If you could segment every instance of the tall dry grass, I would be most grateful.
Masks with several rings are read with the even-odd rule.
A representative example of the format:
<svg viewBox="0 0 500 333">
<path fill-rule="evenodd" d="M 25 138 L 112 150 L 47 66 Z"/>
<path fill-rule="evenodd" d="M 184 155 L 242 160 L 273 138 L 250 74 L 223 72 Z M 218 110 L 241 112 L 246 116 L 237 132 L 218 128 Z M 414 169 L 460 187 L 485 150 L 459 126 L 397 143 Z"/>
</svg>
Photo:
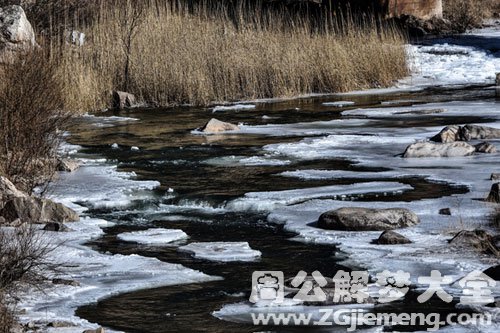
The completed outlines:
<svg viewBox="0 0 500 333">
<path fill-rule="evenodd" d="M 72 108 L 84 111 L 105 106 L 109 101 L 109 95 L 105 93 L 115 89 L 129 91 L 146 103 L 163 106 L 184 104 L 201 105 L 220 102 L 261 98 L 283 97 L 312 93 L 328 93 L 387 86 L 408 73 L 403 37 L 391 27 L 380 27 L 375 21 L 355 22 L 353 18 L 340 19 L 336 18 L 322 25 L 320 30 L 317 23 L 300 17 L 292 17 L 283 12 L 270 12 L 256 11 L 236 18 L 221 7 L 216 12 L 202 1 L 200 5 L 187 7 L 175 1 L 139 1 L 123 0 L 120 6 L 102 1 L 90 26 L 80 28 L 87 34 L 87 43 L 81 48 L 65 43 L 53 46 L 53 57 L 60 65 L 61 76 L 67 80 L 68 94 Z"/>
</svg>

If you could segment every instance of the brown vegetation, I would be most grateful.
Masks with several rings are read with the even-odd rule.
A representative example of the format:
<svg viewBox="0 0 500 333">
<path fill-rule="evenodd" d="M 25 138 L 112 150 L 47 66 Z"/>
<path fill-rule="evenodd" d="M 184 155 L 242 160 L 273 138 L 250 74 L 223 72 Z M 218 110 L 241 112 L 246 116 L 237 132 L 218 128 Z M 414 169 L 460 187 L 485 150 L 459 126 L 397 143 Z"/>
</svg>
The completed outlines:
<svg viewBox="0 0 500 333">
<path fill-rule="evenodd" d="M 55 165 L 56 150 L 60 139 L 60 131 L 69 115 L 63 111 L 65 107 L 65 89 L 58 75 L 58 69 L 55 64 L 49 62 L 45 54 L 38 51 L 22 56 L 12 65 L 3 66 L 0 88 L 0 174 L 9 178 L 17 187 L 29 192 L 40 182 L 53 172 Z"/>
<path fill-rule="evenodd" d="M 444 17 L 450 21 L 454 30 L 458 32 L 464 32 L 472 28 L 478 27 L 484 20 L 500 10 L 500 3 L 496 0 L 444 0 L 443 3 Z"/>
<path fill-rule="evenodd" d="M 223 8 L 218 10 L 208 9 L 207 2 L 201 1 L 199 6 L 177 6 L 175 1 L 151 1 L 138 2 L 123 0 L 116 6 L 116 1 L 100 2 L 92 17 L 87 12 L 85 20 L 74 20 L 78 22 L 92 22 L 79 28 L 87 34 L 85 47 L 77 47 L 66 42 L 60 43 L 60 38 L 52 38 L 51 53 L 66 84 L 72 110 L 84 111 L 110 106 L 109 90 L 127 90 L 146 103 L 163 106 L 185 104 L 199 105 L 236 100 L 291 96 L 312 93 L 327 93 L 386 86 L 407 74 L 406 57 L 401 35 L 389 27 L 382 27 L 373 21 L 356 22 L 352 19 L 328 18 L 318 29 L 318 24 L 302 17 L 280 12 L 253 11 L 237 17 Z"/>
</svg>

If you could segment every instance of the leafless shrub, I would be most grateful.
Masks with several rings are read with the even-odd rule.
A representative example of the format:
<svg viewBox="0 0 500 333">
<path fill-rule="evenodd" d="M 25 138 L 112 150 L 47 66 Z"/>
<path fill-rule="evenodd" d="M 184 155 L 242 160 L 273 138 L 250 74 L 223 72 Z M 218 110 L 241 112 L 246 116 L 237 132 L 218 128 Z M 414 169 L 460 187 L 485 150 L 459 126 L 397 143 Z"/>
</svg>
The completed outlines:
<svg viewBox="0 0 500 333">
<path fill-rule="evenodd" d="M 464 32 L 469 29 L 477 27 L 482 23 L 484 19 L 490 16 L 499 5 L 497 0 L 444 0 L 443 2 L 444 16 L 451 21 L 453 29 L 459 32 Z"/>
<path fill-rule="evenodd" d="M 14 64 L 4 66 L 0 91 L 0 172 L 22 189 L 29 192 L 37 185 L 53 173 L 55 166 L 56 149 L 59 143 L 61 130 L 69 116 L 65 109 L 63 92 L 65 88 L 57 74 L 57 68 L 55 63 L 50 62 L 42 52 L 37 51 L 20 57 Z"/>
</svg>

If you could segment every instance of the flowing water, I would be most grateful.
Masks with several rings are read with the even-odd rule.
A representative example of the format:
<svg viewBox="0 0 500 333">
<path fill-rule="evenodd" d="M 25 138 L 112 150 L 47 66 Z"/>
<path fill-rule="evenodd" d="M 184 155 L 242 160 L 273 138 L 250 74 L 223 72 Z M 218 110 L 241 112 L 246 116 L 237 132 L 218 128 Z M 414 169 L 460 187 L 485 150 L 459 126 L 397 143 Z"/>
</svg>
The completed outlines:
<svg viewBox="0 0 500 333">
<path fill-rule="evenodd" d="M 272 103 L 258 103 L 255 109 L 212 113 L 211 109 L 181 107 L 173 109 L 137 109 L 79 119 L 71 131 L 70 143 L 81 145 L 85 154 L 106 158 L 119 166 L 119 171 L 135 171 L 138 179 L 159 181 L 161 185 L 150 198 L 137 200 L 125 207 L 89 207 L 88 215 L 116 223 L 113 227 L 104 228 L 106 234 L 85 244 L 103 253 L 136 254 L 178 264 L 224 279 L 218 281 L 142 290 L 113 296 L 79 308 L 75 314 L 92 322 L 115 329 L 130 332 L 251 332 L 260 330 L 252 325 L 232 323 L 215 318 L 212 313 L 225 305 L 248 300 L 252 272 L 258 270 L 281 270 L 292 277 L 300 270 L 311 272 L 317 269 L 326 276 L 333 276 L 338 269 L 350 270 L 339 262 L 347 256 L 334 245 L 306 243 L 292 239 L 296 234 L 283 229 L 283 225 L 267 222 L 267 212 L 250 210 L 227 211 L 224 206 L 248 193 L 314 188 L 323 186 L 360 184 L 372 181 L 401 183 L 412 186 L 412 190 L 388 192 L 384 196 L 372 193 L 347 196 L 342 200 L 353 202 L 412 202 L 468 193 L 467 186 L 434 180 L 418 175 L 391 177 L 391 165 L 366 166 L 355 162 L 356 147 L 352 147 L 353 160 L 347 155 L 302 159 L 279 156 L 268 157 L 262 147 L 299 142 L 305 138 L 322 138 L 329 134 L 364 134 L 368 128 L 371 132 L 421 128 L 469 123 L 491 123 L 496 118 L 473 113 L 450 115 L 431 112 L 397 116 L 379 116 L 375 122 L 363 122 L 365 116 L 342 116 L 341 111 L 360 108 L 401 107 L 431 103 L 446 103 L 454 101 L 495 103 L 495 91 L 485 86 L 478 85 L 455 88 L 435 88 L 410 92 L 310 98 Z M 262 252 L 261 260 L 253 262 L 216 262 L 193 258 L 190 254 L 177 251 L 176 246 L 161 247 L 149 246 L 119 240 L 116 235 L 124 232 L 142 230 L 155 227 L 181 229 L 190 236 L 189 241 L 247 241 L 252 248 Z M 243 123 L 249 128 L 270 123 L 279 126 L 269 133 L 246 132 L 223 135 L 204 136 L 191 132 L 213 116 L 234 123 Z M 355 176 L 330 179 L 309 179 L 278 176 L 282 172 L 299 170 L 343 171 L 365 175 L 360 178 Z M 136 119 L 109 124 L 99 120 L 101 116 L 129 117 Z M 355 102 L 355 106 L 333 107 L 322 103 L 345 99 Z M 452 306 L 435 303 L 422 311 L 451 311 Z M 266 163 L 244 163 L 245 158 L 257 157 L 270 160 Z M 415 302 L 401 303 L 399 310 L 418 307 Z M 306 196 L 293 204 L 307 203 L 310 199 Z M 286 124 L 298 124 L 292 131 Z M 118 142 L 120 147 L 111 147 Z"/>
</svg>

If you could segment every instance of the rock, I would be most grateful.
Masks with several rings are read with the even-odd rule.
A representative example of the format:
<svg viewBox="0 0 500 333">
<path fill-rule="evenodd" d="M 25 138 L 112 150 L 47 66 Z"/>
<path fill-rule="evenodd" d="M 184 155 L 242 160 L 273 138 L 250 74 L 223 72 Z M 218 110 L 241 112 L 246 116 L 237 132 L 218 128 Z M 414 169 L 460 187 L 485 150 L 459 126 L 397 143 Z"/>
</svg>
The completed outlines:
<svg viewBox="0 0 500 333">
<path fill-rule="evenodd" d="M 461 231 L 458 233 L 449 241 L 450 245 L 461 247 L 471 248 L 482 252 L 486 252 L 498 255 L 499 252 L 497 247 L 493 242 L 493 236 L 483 230 L 477 229 L 472 231 L 466 230 Z"/>
<path fill-rule="evenodd" d="M 432 141 L 442 143 L 450 143 L 461 140 L 461 129 L 459 126 L 453 125 L 452 126 L 448 126 L 442 129 L 441 132 L 436 135 L 430 139 Z"/>
<path fill-rule="evenodd" d="M 496 203 L 500 203 L 500 183 L 494 183 L 491 187 L 490 192 L 487 198 L 486 197 L 486 201 Z"/>
<path fill-rule="evenodd" d="M 206 125 L 202 127 L 201 131 L 205 133 L 218 133 L 222 132 L 229 131 L 239 130 L 239 126 L 229 123 L 220 121 L 214 118 L 212 118 Z"/>
<path fill-rule="evenodd" d="M 126 92 L 118 91 L 114 91 L 113 94 L 113 107 L 119 109 L 129 108 L 136 107 L 137 105 L 136 97 L 132 94 Z"/>
<path fill-rule="evenodd" d="M 479 140 L 492 139 L 496 139 L 500 138 L 500 129 L 490 127 L 474 125 L 466 125 L 462 128 L 461 135 L 464 141 L 468 141 L 476 139 Z"/>
<path fill-rule="evenodd" d="M 43 229 L 44 231 L 61 232 L 66 232 L 71 230 L 67 227 L 67 226 L 62 223 L 56 222 L 48 222 Z"/>
<path fill-rule="evenodd" d="M 57 170 L 63 172 L 72 172 L 76 170 L 80 167 L 80 164 L 76 161 L 72 159 L 59 159 L 58 161 Z"/>
<path fill-rule="evenodd" d="M 79 286 L 80 286 L 80 283 L 78 281 L 65 279 L 58 278 L 54 278 L 53 280 L 52 278 L 52 283 L 58 285 Z"/>
<path fill-rule="evenodd" d="M 402 235 L 391 230 L 388 231 L 384 231 L 380 236 L 377 241 L 377 244 L 384 245 L 409 244 L 413 242 L 406 237 Z"/>
<path fill-rule="evenodd" d="M 490 179 L 494 181 L 499 180 L 500 180 L 500 173 L 492 173 L 490 177 Z"/>
<path fill-rule="evenodd" d="M 500 73 L 498 73 L 496 74 L 496 78 L 495 82 L 496 86 L 500 86 Z"/>
<path fill-rule="evenodd" d="M 487 142 L 483 142 L 473 146 L 476 148 L 476 152 L 481 153 L 496 153 L 497 151 L 496 147 L 493 145 Z"/>
<path fill-rule="evenodd" d="M 450 208 L 443 208 L 439 210 L 439 214 L 442 215 L 451 215 L 451 211 Z"/>
<path fill-rule="evenodd" d="M 12 63 L 18 54 L 32 50 L 37 46 L 33 29 L 25 14 L 24 10 L 18 5 L 5 6 L 7 7 L 0 8 L 0 63 Z"/>
<path fill-rule="evenodd" d="M 411 226 L 419 223 L 419 219 L 417 215 L 407 209 L 400 208 L 386 209 L 375 209 L 352 207 L 351 209 L 346 207 L 324 213 L 320 217 L 318 221 L 318 227 L 325 229 L 352 231 L 378 231 L 389 230 Z"/>
<path fill-rule="evenodd" d="M 437 157 L 458 157 L 467 156 L 471 155 L 476 152 L 476 148 L 468 143 L 462 142 L 442 143 L 420 142 L 411 145 L 407 147 L 405 152 L 403 156 L 405 158 L 414 158 Z"/>
<path fill-rule="evenodd" d="M 96 329 L 86 330 L 82 332 L 84 333 L 105 333 L 105 332 L 104 328 L 100 327 Z"/>
<path fill-rule="evenodd" d="M 487 269 L 483 272 L 485 274 L 491 278 L 497 281 L 500 281 L 500 265 L 495 265 L 497 266 L 493 266 Z"/>
<path fill-rule="evenodd" d="M 23 192 L 17 189 L 13 183 L 8 179 L 6 177 L 0 176 L 0 208 L 3 202 L 11 198 L 20 197 L 25 197 L 28 195 Z"/>
<path fill-rule="evenodd" d="M 54 321 L 47 324 L 48 327 L 57 328 L 61 328 L 72 327 L 75 325 L 70 322 L 60 321 Z"/>
<path fill-rule="evenodd" d="M 0 211 L 0 216 L 3 216 L 9 223 L 19 219 L 24 222 L 38 223 L 57 222 L 71 222 L 80 220 L 78 214 L 72 210 L 59 203 L 56 203 L 48 199 L 44 199 L 33 197 L 15 197 L 5 202 L 4 206 Z"/>
</svg>

